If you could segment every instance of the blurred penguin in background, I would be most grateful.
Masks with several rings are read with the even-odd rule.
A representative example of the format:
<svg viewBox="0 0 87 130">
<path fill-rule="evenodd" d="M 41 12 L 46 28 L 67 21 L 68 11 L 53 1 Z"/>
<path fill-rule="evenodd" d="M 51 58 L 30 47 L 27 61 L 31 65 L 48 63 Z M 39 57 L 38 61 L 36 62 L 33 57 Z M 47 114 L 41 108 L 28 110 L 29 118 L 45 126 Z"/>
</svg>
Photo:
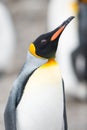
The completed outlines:
<svg viewBox="0 0 87 130">
<path fill-rule="evenodd" d="M 68 16 L 73 15 L 75 16 L 75 19 L 73 23 L 69 25 L 66 29 L 66 32 L 63 32 L 62 36 L 61 37 L 59 42 L 61 43 L 61 46 L 58 47 L 60 48 L 59 50 L 57 55 L 58 55 L 57 57 L 59 61 L 61 68 L 65 83 L 66 89 L 67 94 L 81 98 L 85 97 L 84 96 L 84 91 L 82 88 L 81 90 L 79 89 L 80 83 L 78 80 L 78 79 L 75 73 L 74 72 L 71 56 L 72 52 L 77 48 L 79 44 L 78 27 L 78 2 L 75 0 L 50 0 L 50 2 L 48 8 L 48 12 L 47 23 L 49 32 L 51 30 L 58 25 L 62 21 L 68 17 Z"/>
<path fill-rule="evenodd" d="M 64 19 L 68 16 L 70 15 L 74 15 L 75 16 L 75 20 L 74 20 L 72 25 L 70 24 L 66 30 L 65 35 L 63 31 L 62 39 L 61 37 L 60 40 L 61 45 L 59 50 L 61 50 L 57 53 L 59 53 L 57 58 L 58 58 L 60 65 L 62 69 L 62 73 L 64 77 L 66 86 L 67 92 L 70 92 L 73 86 L 73 90 L 75 85 L 76 87 L 77 85 L 77 80 L 72 69 L 71 58 L 70 56 L 72 51 L 78 46 L 78 38 L 77 25 L 78 27 L 77 22 L 78 24 L 77 19 L 77 12 L 78 10 L 76 6 L 75 0 L 65 0 L 67 1 L 63 0 L 59 1 L 60 0 L 51 0 L 49 4 L 48 13 L 48 28 L 49 30 L 53 28 L 55 28 L 53 27 L 58 25 L 56 24 L 58 24 Z M 70 73 L 69 77 L 68 75 L 67 77 L 67 73 Z M 62 44 L 63 43 L 65 44 Z"/>
<path fill-rule="evenodd" d="M 87 80 L 87 0 L 78 0 L 78 5 L 79 9 L 78 16 L 78 28 L 79 40 L 79 44 L 77 48 L 73 51 L 72 56 L 72 60 L 74 71 L 79 81 L 79 83 L 80 81 L 82 85 L 81 87 L 81 91 L 84 87 L 84 96 L 86 100 L 87 98 L 87 84 L 86 86 Z"/>
<path fill-rule="evenodd" d="M 16 38 L 14 26 L 10 15 L 8 10 L 5 5 L 1 2 L 0 3 L 0 76 L 4 73 L 9 72 L 13 65 L 12 62 L 13 62 L 13 58 L 15 50 Z"/>
</svg>

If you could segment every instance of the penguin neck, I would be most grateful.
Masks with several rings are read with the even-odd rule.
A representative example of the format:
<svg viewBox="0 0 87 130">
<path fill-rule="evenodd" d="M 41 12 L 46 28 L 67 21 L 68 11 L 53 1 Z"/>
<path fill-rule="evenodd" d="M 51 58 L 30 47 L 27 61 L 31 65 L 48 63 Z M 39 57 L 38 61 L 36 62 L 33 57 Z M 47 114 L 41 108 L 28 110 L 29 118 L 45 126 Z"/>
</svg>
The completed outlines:
<svg viewBox="0 0 87 130">
<path fill-rule="evenodd" d="M 48 59 L 47 63 L 50 64 L 56 64 L 58 62 L 54 59 L 56 58 L 52 58 Z"/>
<path fill-rule="evenodd" d="M 51 58 L 49 59 L 48 60 L 45 64 L 44 63 L 41 67 L 45 68 L 43 67 L 49 67 L 53 66 L 58 65 L 58 62 L 54 59 L 56 58 Z"/>
<path fill-rule="evenodd" d="M 47 59 L 44 59 L 38 58 L 34 56 L 29 52 L 28 52 L 26 61 L 26 65 L 27 63 L 29 67 L 30 66 L 34 68 L 37 68 L 43 64 L 45 64 L 47 61 Z"/>
</svg>

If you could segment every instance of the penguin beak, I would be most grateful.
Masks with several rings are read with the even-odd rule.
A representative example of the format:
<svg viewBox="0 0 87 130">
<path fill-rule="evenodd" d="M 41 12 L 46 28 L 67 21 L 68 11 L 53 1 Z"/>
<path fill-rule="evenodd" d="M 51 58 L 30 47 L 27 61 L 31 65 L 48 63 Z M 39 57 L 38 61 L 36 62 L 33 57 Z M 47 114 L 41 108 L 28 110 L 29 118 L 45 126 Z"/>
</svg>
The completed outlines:
<svg viewBox="0 0 87 130">
<path fill-rule="evenodd" d="M 70 17 L 65 21 L 57 28 L 53 31 L 52 32 L 51 41 L 53 41 L 57 39 L 63 31 L 65 28 L 70 22 L 73 18 L 74 18 L 76 17 L 72 16 Z"/>
</svg>

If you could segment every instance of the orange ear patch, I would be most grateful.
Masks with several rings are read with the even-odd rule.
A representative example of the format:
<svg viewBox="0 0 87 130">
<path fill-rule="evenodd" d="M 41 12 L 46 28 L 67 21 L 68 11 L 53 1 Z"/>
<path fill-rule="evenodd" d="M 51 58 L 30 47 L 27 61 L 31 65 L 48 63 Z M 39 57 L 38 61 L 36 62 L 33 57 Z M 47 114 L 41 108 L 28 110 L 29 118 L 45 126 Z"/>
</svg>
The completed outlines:
<svg viewBox="0 0 87 130">
<path fill-rule="evenodd" d="M 63 30 L 64 30 L 65 26 L 63 26 L 59 28 L 57 32 L 55 32 L 51 38 L 51 41 L 54 41 L 60 34 Z"/>
<path fill-rule="evenodd" d="M 36 57 L 41 58 L 41 57 L 36 54 L 36 49 L 33 43 L 31 43 L 29 47 L 29 49 L 30 53 Z"/>
</svg>

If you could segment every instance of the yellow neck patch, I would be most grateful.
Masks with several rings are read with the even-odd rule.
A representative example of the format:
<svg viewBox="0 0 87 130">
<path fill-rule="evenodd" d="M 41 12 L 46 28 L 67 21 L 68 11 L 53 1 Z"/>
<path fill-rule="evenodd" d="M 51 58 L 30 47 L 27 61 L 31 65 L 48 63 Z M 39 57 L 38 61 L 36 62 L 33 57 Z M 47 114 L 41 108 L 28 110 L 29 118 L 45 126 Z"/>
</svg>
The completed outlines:
<svg viewBox="0 0 87 130">
<path fill-rule="evenodd" d="M 78 2 L 75 2 L 71 4 L 71 6 L 72 10 L 76 13 L 78 13 L 79 9 L 79 7 Z"/>
<path fill-rule="evenodd" d="M 44 68 L 52 66 L 58 65 L 58 62 L 55 62 L 57 61 L 53 58 L 52 58 L 48 60 L 49 61 L 40 67 L 40 68 Z"/>
</svg>

